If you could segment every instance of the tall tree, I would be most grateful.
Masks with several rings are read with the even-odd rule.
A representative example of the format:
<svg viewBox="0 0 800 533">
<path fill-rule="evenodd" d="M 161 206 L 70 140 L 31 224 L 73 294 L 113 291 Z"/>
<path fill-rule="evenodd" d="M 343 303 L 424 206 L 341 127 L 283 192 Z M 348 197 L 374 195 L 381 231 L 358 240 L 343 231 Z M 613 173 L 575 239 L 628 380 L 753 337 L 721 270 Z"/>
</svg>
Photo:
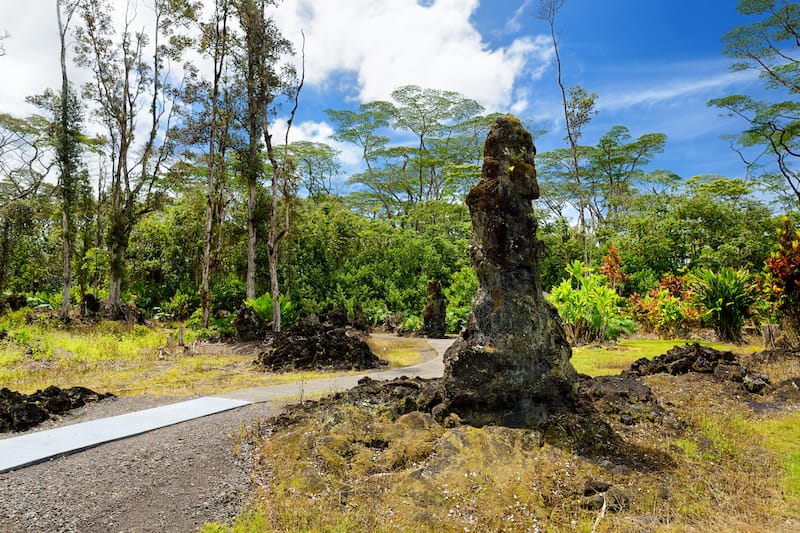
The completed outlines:
<svg viewBox="0 0 800 533">
<path fill-rule="evenodd" d="M 590 210 L 601 225 L 608 218 L 612 218 L 623 210 L 625 199 L 629 197 L 633 186 L 647 180 L 648 176 L 642 168 L 651 162 L 656 154 L 663 152 L 666 141 L 666 135 L 662 133 L 652 133 L 644 134 L 632 141 L 627 126 L 615 126 L 601 137 L 596 147 L 592 150 L 588 163 L 587 174 L 593 180 L 590 197 Z"/>
<path fill-rule="evenodd" d="M 175 96 L 168 81 L 171 61 L 179 58 L 189 42 L 177 30 L 194 18 L 198 6 L 187 0 L 155 0 L 153 6 L 153 25 L 149 33 L 133 30 L 139 4 L 136 0 L 127 3 L 121 30 L 117 32 L 112 16 L 112 3 L 107 0 L 79 0 L 78 9 L 84 24 L 76 30 L 76 62 L 91 70 L 94 79 L 84 87 L 84 92 L 96 105 L 97 116 L 107 131 L 112 164 L 109 194 L 110 198 L 108 243 L 110 255 L 108 311 L 118 317 L 122 310 L 121 303 L 122 287 L 126 272 L 126 256 L 130 235 L 136 221 L 155 207 L 160 199 L 159 179 L 172 152 L 171 120 L 175 111 Z M 143 142 L 137 142 L 140 121 L 147 121 Z"/>
<path fill-rule="evenodd" d="M 278 244 L 288 233 L 290 226 L 291 197 L 296 185 L 294 177 L 295 171 L 295 164 L 288 151 L 290 131 L 299 105 L 299 97 L 304 81 L 304 49 L 305 43 L 303 42 L 301 53 L 301 74 L 296 87 L 288 88 L 294 103 L 290 112 L 285 133 L 280 163 L 278 161 L 270 132 L 268 114 L 264 112 L 263 121 L 263 130 L 267 153 L 272 169 L 270 222 L 267 240 L 268 262 L 270 277 L 270 285 L 273 308 L 273 331 L 277 333 L 281 331 L 281 317 L 280 292 L 278 274 Z M 282 196 L 284 207 L 283 227 L 279 230 L 278 196 L 280 192 Z M 289 75 L 294 78 L 293 71 Z"/>
<path fill-rule="evenodd" d="M 204 240 L 200 295 L 201 295 L 201 327 L 207 328 L 211 309 L 211 275 L 215 222 L 219 223 L 225 172 L 224 173 L 225 145 L 224 140 L 217 145 L 218 129 L 220 121 L 219 108 L 220 90 L 228 53 L 229 39 L 228 27 L 230 6 L 230 0 L 215 0 L 213 19 L 204 25 L 202 47 L 211 57 L 213 65 L 210 93 L 210 113 L 208 119 L 208 160 L 207 169 Z"/>
<path fill-rule="evenodd" d="M 577 188 L 579 200 L 578 216 L 584 245 L 584 263 L 588 264 L 589 260 L 585 211 L 587 207 L 587 200 L 581 174 L 579 141 L 584 127 L 591 120 L 591 116 L 595 111 L 596 94 L 588 92 L 578 85 L 572 87 L 568 90 L 562 78 L 562 64 L 558 47 L 558 40 L 555 29 L 555 21 L 557 14 L 564 4 L 565 0 L 540 0 L 539 9 L 536 17 L 547 22 L 549 28 L 556 60 L 557 72 L 557 81 L 561 92 L 566 132 L 571 155 L 571 174 Z"/>
<path fill-rule="evenodd" d="M 473 119 L 483 111 L 483 107 L 477 102 L 453 91 L 443 91 L 432 89 L 424 89 L 414 85 L 406 85 L 392 91 L 392 98 L 395 103 L 391 108 L 394 121 L 396 125 L 413 133 L 418 141 L 416 158 L 413 162 L 418 174 L 418 179 L 416 195 L 421 200 L 440 200 L 444 192 L 444 183 L 445 175 L 441 168 L 443 161 L 435 161 L 435 153 L 431 144 L 436 142 L 444 148 L 466 121 Z"/>
<path fill-rule="evenodd" d="M 66 54 L 67 49 L 66 40 L 68 28 L 76 7 L 75 3 L 64 0 L 56 0 L 56 4 L 60 49 L 61 87 L 58 105 L 58 120 L 56 150 L 56 155 L 60 172 L 60 186 L 62 206 L 63 256 L 63 275 L 64 283 L 60 318 L 65 321 L 69 320 L 72 274 L 71 265 L 74 242 L 74 223 L 73 208 L 78 194 L 81 150 L 80 132 L 81 118 L 79 103 L 72 89 L 68 76 Z M 65 10 L 62 14 L 62 4 Z"/>
<path fill-rule="evenodd" d="M 279 62 L 284 56 L 294 52 L 291 43 L 283 37 L 273 19 L 267 16 L 266 7 L 277 5 L 277 0 L 234 0 L 233 4 L 242 30 L 242 36 L 237 61 L 237 65 L 246 93 L 246 107 L 243 121 L 248 141 L 248 145 L 241 159 L 244 177 L 247 183 L 247 210 L 248 242 L 246 288 L 247 298 L 256 298 L 256 247 L 257 239 L 256 216 L 256 203 L 259 181 L 264 173 L 264 164 L 261 152 L 262 146 L 261 138 L 268 139 L 270 134 L 264 130 L 275 111 L 276 100 L 291 84 L 287 82 L 287 72 L 281 70 Z"/>
<path fill-rule="evenodd" d="M 739 0 L 737 10 L 742 15 L 760 18 L 755 21 L 732 29 L 723 38 L 725 44 L 724 53 L 737 61 L 731 67 L 733 71 L 754 70 L 758 72 L 768 90 L 772 91 L 775 96 L 767 101 L 759 101 L 747 95 L 735 95 L 711 100 L 709 104 L 726 110 L 730 114 L 740 117 L 749 123 L 749 127 L 739 138 L 739 143 L 744 147 L 758 147 L 773 157 L 780 173 L 800 205 L 800 194 L 800 91 L 800 3 L 788 0 Z"/>
<path fill-rule="evenodd" d="M 289 145 L 289 155 L 294 162 L 296 169 L 302 180 L 302 185 L 315 202 L 333 193 L 334 189 L 333 180 L 341 173 L 341 166 L 337 159 L 340 152 L 327 144 L 307 141 L 297 141 Z"/>
</svg>

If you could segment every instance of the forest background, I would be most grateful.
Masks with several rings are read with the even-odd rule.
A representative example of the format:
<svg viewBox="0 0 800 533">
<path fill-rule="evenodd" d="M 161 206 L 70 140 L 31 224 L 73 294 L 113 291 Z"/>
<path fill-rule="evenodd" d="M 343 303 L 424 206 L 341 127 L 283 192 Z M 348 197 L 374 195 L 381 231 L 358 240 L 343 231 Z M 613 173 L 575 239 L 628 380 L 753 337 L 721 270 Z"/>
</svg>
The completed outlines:
<svg viewBox="0 0 800 533">
<path fill-rule="evenodd" d="M 385 98 L 324 112 L 333 129 L 332 143 L 289 140 L 296 111 L 302 109 L 307 71 L 304 35 L 288 41 L 274 20 L 284 5 L 264 0 L 218 0 L 205 6 L 182 0 L 155 0 L 149 28 L 115 11 L 112 1 L 57 1 L 62 84 L 29 97 L 39 112 L 21 117 L 6 109 L 0 115 L 0 292 L 26 295 L 28 305 L 60 309 L 62 320 L 86 311 L 87 294 L 104 301 L 109 313 L 119 315 L 130 302 L 151 318 L 187 321 L 208 337 L 231 334 L 234 315 L 247 302 L 275 327 L 309 313 L 360 309 L 377 325 L 389 318 L 411 330 L 419 327 L 429 279 L 445 287 L 448 329 L 456 333 L 463 324 L 477 283 L 468 255 L 470 220 L 462 198 L 479 177 L 483 139 L 496 111 L 457 91 L 400 84 Z M 800 185 L 797 174 L 800 76 L 800 9 L 790 1 L 742 0 L 737 4 L 742 23 L 720 37 L 733 72 L 755 72 L 760 78 L 757 94 L 721 94 L 708 105 L 740 119 L 741 132 L 732 131 L 726 141 L 741 173 L 680 176 L 669 170 L 654 170 L 669 145 L 664 132 L 633 133 L 624 125 L 614 125 L 587 144 L 583 134 L 598 114 L 598 93 L 563 80 L 558 16 L 564 2 L 523 2 L 520 13 L 544 28 L 561 98 L 563 146 L 539 152 L 536 165 L 543 197 L 534 206 L 544 247 L 542 278 L 576 342 L 597 340 L 640 329 L 673 336 L 695 325 L 710 325 L 735 341 L 746 321 L 797 323 L 800 260 L 797 231 Z M 357 171 L 342 163 L 341 149 L 360 154 Z M 528 123 L 536 138 L 548 135 L 542 123 Z M 87 81 L 80 88 L 71 81 L 73 75 Z"/>
</svg>

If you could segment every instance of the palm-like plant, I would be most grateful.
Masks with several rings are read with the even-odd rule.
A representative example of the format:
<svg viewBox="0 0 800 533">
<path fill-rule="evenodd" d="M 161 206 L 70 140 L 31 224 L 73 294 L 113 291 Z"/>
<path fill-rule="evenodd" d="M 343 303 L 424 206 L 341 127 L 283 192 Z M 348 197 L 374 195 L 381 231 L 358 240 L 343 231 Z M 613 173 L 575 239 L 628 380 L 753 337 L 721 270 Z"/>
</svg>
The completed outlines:
<svg viewBox="0 0 800 533">
<path fill-rule="evenodd" d="M 755 301 L 757 293 L 749 272 L 725 267 L 716 272 L 706 269 L 701 270 L 690 277 L 690 286 L 694 293 L 695 301 L 703 306 L 705 310 L 705 317 L 709 324 L 713 326 L 719 339 L 724 342 L 742 343 L 742 330 L 746 319 L 751 316 L 751 307 Z"/>
<path fill-rule="evenodd" d="M 566 331 L 572 344 L 583 344 L 610 339 L 615 341 L 621 333 L 630 333 L 633 329 L 633 322 L 630 318 L 621 316 L 620 298 L 614 290 L 607 285 L 605 277 L 596 273 L 579 260 L 567 265 L 566 270 L 570 277 L 551 290 L 549 299 L 556 307 L 562 319 Z"/>
</svg>

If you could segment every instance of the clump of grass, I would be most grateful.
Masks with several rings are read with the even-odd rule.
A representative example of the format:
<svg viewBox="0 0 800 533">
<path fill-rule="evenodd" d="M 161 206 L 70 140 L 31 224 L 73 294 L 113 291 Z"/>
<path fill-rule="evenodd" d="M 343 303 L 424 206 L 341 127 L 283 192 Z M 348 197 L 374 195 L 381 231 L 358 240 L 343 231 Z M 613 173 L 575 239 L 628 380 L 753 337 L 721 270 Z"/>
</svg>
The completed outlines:
<svg viewBox="0 0 800 533">
<path fill-rule="evenodd" d="M 401 367 L 410 366 L 419 363 L 423 354 L 431 350 L 430 345 L 423 339 L 415 338 L 393 337 L 379 337 L 371 336 L 367 338 L 367 342 L 372 352 L 381 359 L 386 360 L 391 367 Z"/>
</svg>

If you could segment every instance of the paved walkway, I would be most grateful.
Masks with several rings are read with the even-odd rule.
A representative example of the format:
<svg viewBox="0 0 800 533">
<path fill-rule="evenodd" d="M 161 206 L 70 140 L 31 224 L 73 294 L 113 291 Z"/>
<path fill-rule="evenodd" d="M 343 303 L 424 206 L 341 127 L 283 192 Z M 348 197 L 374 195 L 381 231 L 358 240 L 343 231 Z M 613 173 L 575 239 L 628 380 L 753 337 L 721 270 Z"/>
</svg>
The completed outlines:
<svg viewBox="0 0 800 533">
<path fill-rule="evenodd" d="M 27 434 L 17 437 L 0 440 L 0 473 L 4 473 L 60 456 L 67 455 L 105 443 L 133 436 L 164 427 L 254 403 L 283 400 L 300 395 L 315 396 L 353 388 L 364 375 L 377 380 L 390 380 L 401 376 L 429 378 L 441 377 L 443 370 L 443 353 L 453 343 L 455 339 L 426 339 L 437 355 L 431 359 L 413 366 L 335 378 L 324 378 L 288 384 L 247 389 L 209 397 L 204 397 L 136 412 Z"/>
</svg>

